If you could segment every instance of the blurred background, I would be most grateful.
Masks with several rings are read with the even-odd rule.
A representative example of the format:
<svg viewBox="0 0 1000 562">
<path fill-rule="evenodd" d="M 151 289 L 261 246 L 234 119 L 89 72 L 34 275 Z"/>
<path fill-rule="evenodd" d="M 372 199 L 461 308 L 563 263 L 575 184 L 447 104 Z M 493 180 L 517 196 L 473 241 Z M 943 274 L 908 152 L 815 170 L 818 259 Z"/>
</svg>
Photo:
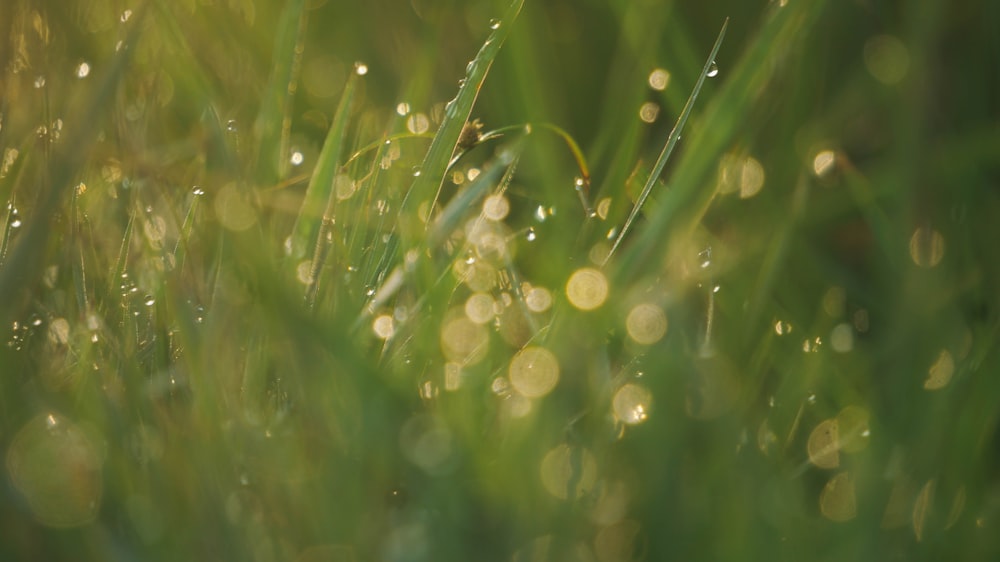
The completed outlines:
<svg viewBox="0 0 1000 562">
<path fill-rule="evenodd" d="M 0 353 L 0 560 L 584 560 L 987 560 L 1000 556 L 1000 362 L 1000 35 L 1000 4 L 972 1 L 812 1 L 527 0 L 514 21 L 501 21 L 509 2 L 482 0 L 183 0 L 150 2 L 6 0 L 0 6 L 0 310 L 6 339 Z M 508 206 L 497 221 L 505 263 L 460 251 L 434 262 L 432 279 L 367 312 L 366 305 L 403 257 L 388 209 L 397 209 L 470 63 L 493 30 L 511 27 L 471 111 L 486 135 L 451 169 L 442 193 L 445 202 L 490 166 L 509 139 L 526 139 L 513 179 L 492 202 Z M 336 240 L 314 309 L 302 306 L 301 291 L 317 275 L 282 251 L 348 81 L 357 84 L 335 187 L 344 208 L 330 227 Z M 696 83 L 724 22 L 727 34 L 676 149 L 616 258 L 602 264 Z M 468 225 L 449 251 L 479 235 Z"/>
</svg>

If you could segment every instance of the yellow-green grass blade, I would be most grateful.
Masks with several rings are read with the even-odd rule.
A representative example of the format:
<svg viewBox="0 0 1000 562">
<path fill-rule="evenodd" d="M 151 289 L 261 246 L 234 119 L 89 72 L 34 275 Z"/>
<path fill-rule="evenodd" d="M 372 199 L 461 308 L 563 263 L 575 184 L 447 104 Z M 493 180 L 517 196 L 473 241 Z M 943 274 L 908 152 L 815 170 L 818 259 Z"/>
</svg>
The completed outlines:
<svg viewBox="0 0 1000 562">
<path fill-rule="evenodd" d="M 706 78 L 710 72 L 725 36 L 728 23 L 727 18 L 720 31 L 718 37 L 693 89 L 651 172 L 638 198 L 613 244 L 605 260 L 605 264 L 610 260 L 631 228 L 634 221 L 652 191 L 676 145 L 685 126 Z"/>
<path fill-rule="evenodd" d="M 358 74 L 353 74 L 347 83 L 316 165 L 309 182 L 305 196 L 295 223 L 289 244 L 286 249 L 291 257 L 300 259 L 306 255 L 311 243 L 316 241 L 324 214 L 330 198 L 335 196 L 333 192 L 333 182 L 339 167 L 339 163 L 343 149 L 351 102 L 358 78 Z"/>
<path fill-rule="evenodd" d="M 300 67 L 307 19 L 304 7 L 306 0 L 292 0 L 285 8 L 278 24 L 272 59 L 272 73 L 254 127 L 257 144 L 256 181 L 262 185 L 272 185 L 288 173 L 288 150 L 292 96 Z"/>
<path fill-rule="evenodd" d="M 86 148 L 91 146 L 102 129 L 99 125 L 109 107 L 107 100 L 112 98 L 122 79 L 131 57 L 132 49 L 138 39 L 146 11 L 140 9 L 132 19 L 131 26 L 126 37 L 112 59 L 107 72 L 79 111 L 80 120 L 74 123 L 67 124 L 66 141 L 52 153 L 49 184 L 40 196 L 33 220 L 27 221 L 17 243 L 10 250 L 0 270 L 0 294 L 7 296 L 0 307 L 0 324 L 7 325 L 17 314 L 24 301 L 21 297 L 14 298 L 24 287 L 34 287 L 41 272 L 42 258 L 53 230 L 51 226 L 64 195 L 82 168 L 90 151 Z"/>
<path fill-rule="evenodd" d="M 733 75 L 723 86 L 720 92 L 709 104 L 697 130 L 690 135 L 684 156 L 677 164 L 675 176 L 671 179 L 671 188 L 663 197 L 655 211 L 647 214 L 649 221 L 642 234 L 619 260 L 613 273 L 617 277 L 633 276 L 660 264 L 662 260 L 649 260 L 653 252 L 665 252 L 668 261 L 683 241 L 687 240 L 707 210 L 715 194 L 714 182 L 710 182 L 710 175 L 715 172 L 720 156 L 733 141 L 743 116 L 749 112 L 774 74 L 780 67 L 773 58 L 794 48 L 796 43 L 808 34 L 823 7 L 823 3 L 791 3 L 775 9 L 739 62 L 733 65 Z"/>
<path fill-rule="evenodd" d="M 407 246 L 415 245 L 413 240 L 406 241 L 405 237 L 415 235 L 414 229 L 406 227 L 417 220 L 416 207 L 423 201 L 431 197 L 432 203 L 428 213 L 433 212 L 448 167 L 459 141 L 462 130 L 468 120 L 480 90 L 489 71 L 523 5 L 524 0 L 513 0 L 502 18 L 491 23 L 492 31 L 474 59 L 470 61 L 456 97 L 447 103 L 441 124 L 408 192 L 399 209 L 399 224 Z"/>
</svg>

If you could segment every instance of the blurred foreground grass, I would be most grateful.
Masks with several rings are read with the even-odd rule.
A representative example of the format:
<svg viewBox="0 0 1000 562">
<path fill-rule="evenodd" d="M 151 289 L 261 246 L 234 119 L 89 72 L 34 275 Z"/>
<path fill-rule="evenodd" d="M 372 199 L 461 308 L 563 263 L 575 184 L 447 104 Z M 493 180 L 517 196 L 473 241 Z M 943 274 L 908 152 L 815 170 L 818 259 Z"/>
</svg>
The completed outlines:
<svg viewBox="0 0 1000 562">
<path fill-rule="evenodd" d="M 6 338 L 0 353 L 0 560 L 775 560 L 987 560 L 1000 555 L 1000 474 L 998 470 L 1000 250 L 999 8 L 977 2 L 708 2 L 411 0 L 366 2 L 216 0 L 47 2 L 12 0 L 0 6 L 0 202 L 0 315 Z M 693 111 L 660 178 L 647 179 L 707 62 L 709 70 Z M 715 61 L 705 60 L 727 16 L 728 32 Z"/>
</svg>

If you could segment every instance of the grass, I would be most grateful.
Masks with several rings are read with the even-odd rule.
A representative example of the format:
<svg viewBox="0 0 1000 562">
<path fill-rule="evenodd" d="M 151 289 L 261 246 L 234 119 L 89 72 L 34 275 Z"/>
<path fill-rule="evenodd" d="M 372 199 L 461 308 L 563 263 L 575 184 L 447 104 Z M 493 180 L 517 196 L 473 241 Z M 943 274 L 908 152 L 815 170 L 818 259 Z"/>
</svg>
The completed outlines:
<svg viewBox="0 0 1000 562">
<path fill-rule="evenodd" d="M 79 1 L 57 10 L 19 0 L 0 7 L 3 35 L 0 119 L 0 319 L 8 332 L 0 354 L 0 560 L 694 560 L 991 559 L 1000 551 L 997 463 L 998 382 L 998 156 L 995 8 L 929 2 L 910 7 L 831 2 L 707 3 L 448 1 L 341 3 L 298 0 L 287 3 L 156 1 L 130 7 Z M 970 77 L 959 59 L 985 69 Z"/>
</svg>

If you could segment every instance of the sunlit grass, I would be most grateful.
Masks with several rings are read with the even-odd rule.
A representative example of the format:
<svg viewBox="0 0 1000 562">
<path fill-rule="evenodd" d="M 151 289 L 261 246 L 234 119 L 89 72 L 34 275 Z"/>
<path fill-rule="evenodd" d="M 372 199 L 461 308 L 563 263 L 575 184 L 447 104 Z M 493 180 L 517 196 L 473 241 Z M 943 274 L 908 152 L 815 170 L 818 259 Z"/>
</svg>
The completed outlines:
<svg viewBox="0 0 1000 562">
<path fill-rule="evenodd" d="M 0 9 L 4 37 L 0 148 L 0 315 L 8 332 L 0 356 L 0 451 L 3 455 L 0 560 L 556 560 L 991 559 L 1000 551 L 996 465 L 998 296 L 998 136 L 988 117 L 997 87 L 985 77 L 963 89 L 943 53 L 948 40 L 970 43 L 967 17 L 936 2 L 886 23 L 859 6 L 827 2 L 605 4 L 416 1 L 394 5 L 296 2 L 155 2 L 129 8 L 88 1 L 50 12 L 23 1 Z"/>
</svg>

